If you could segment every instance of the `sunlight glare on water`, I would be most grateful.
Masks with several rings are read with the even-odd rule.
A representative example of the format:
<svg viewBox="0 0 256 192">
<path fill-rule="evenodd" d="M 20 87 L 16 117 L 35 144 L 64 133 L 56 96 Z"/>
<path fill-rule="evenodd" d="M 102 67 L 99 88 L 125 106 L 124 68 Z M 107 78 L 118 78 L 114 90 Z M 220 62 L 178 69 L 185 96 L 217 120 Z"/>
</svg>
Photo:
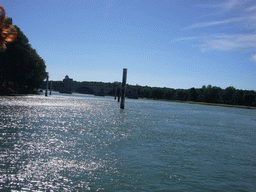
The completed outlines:
<svg viewBox="0 0 256 192">
<path fill-rule="evenodd" d="M 8 97 L 1 97 L 0 104 L 0 142 L 1 146 L 0 159 L 0 190 L 21 190 L 25 191 L 42 190 L 67 191 L 167 191 L 255 191 L 256 169 L 255 159 L 256 155 L 255 139 L 256 133 L 256 115 L 254 110 L 218 107 L 159 101 L 126 99 L 126 110 L 121 110 L 118 103 L 111 97 L 99 97 L 75 94 L 69 95 L 55 93 L 51 96 L 35 95 Z"/>
</svg>

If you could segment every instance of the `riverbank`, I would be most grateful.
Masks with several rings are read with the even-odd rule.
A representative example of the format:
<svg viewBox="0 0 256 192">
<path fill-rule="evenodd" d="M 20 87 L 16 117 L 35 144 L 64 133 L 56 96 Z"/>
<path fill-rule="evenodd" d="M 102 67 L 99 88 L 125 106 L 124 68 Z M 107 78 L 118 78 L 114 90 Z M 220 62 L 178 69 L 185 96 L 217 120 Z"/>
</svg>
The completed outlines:
<svg viewBox="0 0 256 192">
<path fill-rule="evenodd" d="M 237 105 L 224 104 L 218 103 L 213 103 L 201 102 L 189 101 L 173 100 L 160 99 L 158 100 L 164 101 L 179 102 L 183 103 L 196 104 L 207 105 L 216 106 L 231 107 L 239 108 L 250 109 L 256 109 L 256 107 L 249 106 Z M 147 99 L 155 100 L 156 99 L 150 98 Z"/>
<path fill-rule="evenodd" d="M 212 103 L 200 102 L 186 101 L 178 101 L 180 102 L 184 102 L 192 104 L 196 104 L 209 105 L 216 106 L 231 107 L 239 108 L 250 109 L 256 109 L 256 107 L 249 106 L 237 105 L 222 104 L 218 103 Z"/>
</svg>

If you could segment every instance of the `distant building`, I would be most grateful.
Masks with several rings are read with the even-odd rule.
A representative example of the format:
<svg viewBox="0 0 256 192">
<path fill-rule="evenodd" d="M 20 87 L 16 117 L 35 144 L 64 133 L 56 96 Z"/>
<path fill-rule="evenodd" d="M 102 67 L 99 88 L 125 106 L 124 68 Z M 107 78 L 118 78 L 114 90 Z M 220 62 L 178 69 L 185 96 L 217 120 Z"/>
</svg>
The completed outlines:
<svg viewBox="0 0 256 192">
<path fill-rule="evenodd" d="M 69 78 L 68 74 L 67 76 L 66 74 L 65 79 L 63 79 L 63 85 L 60 90 L 60 93 L 67 93 L 72 94 L 73 86 L 73 79 Z"/>
</svg>

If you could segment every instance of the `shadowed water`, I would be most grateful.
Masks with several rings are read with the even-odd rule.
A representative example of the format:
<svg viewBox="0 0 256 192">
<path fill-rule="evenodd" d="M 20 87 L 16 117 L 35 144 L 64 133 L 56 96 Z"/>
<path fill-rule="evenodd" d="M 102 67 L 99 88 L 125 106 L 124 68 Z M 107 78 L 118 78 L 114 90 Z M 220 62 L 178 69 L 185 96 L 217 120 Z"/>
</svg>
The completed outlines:
<svg viewBox="0 0 256 192">
<path fill-rule="evenodd" d="M 256 191 L 256 111 L 254 110 L 210 106 L 147 100 L 134 100 L 126 99 L 125 110 L 119 110 L 119 104 L 111 97 L 98 97 L 77 94 L 69 95 L 55 93 L 48 97 L 42 95 L 30 96 L 0 97 L 0 190 L 18 190 L 29 191 L 38 190 L 69 191 L 189 191 Z"/>
</svg>

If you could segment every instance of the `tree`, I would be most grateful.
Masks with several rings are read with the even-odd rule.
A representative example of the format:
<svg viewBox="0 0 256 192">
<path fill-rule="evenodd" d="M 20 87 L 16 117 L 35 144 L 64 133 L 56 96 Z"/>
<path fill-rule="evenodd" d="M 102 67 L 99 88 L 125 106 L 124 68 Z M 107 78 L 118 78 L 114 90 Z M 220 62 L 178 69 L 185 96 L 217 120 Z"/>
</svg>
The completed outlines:
<svg viewBox="0 0 256 192">
<path fill-rule="evenodd" d="M 182 89 L 178 89 L 177 91 L 176 89 L 176 100 L 187 101 L 188 99 L 188 95 L 187 91 Z"/>
<path fill-rule="evenodd" d="M 197 100 L 201 102 L 205 101 L 205 93 L 206 87 L 204 84 L 201 89 L 198 90 L 198 96 Z"/>
<path fill-rule="evenodd" d="M 208 85 L 204 91 L 204 101 L 210 103 L 219 103 L 220 101 L 220 96 L 222 92 L 222 89 L 218 87 L 214 86 L 213 87 L 210 85 Z"/>
<path fill-rule="evenodd" d="M 151 96 L 152 98 L 157 99 L 162 99 L 164 94 L 163 90 L 160 88 L 154 88 L 152 91 Z"/>
<path fill-rule="evenodd" d="M 233 104 L 236 105 L 242 105 L 243 103 L 243 97 L 244 91 L 242 90 L 235 90 L 234 94 L 233 95 Z"/>
<path fill-rule="evenodd" d="M 256 93 L 252 91 L 245 91 L 243 97 L 243 104 L 247 106 L 252 106 L 254 104 L 255 106 L 256 97 Z"/>
<path fill-rule="evenodd" d="M 0 94 L 4 95 L 8 94 L 12 94 L 32 93 L 34 89 L 38 88 L 45 78 L 47 76 L 45 63 L 43 59 L 39 56 L 35 49 L 33 49 L 29 43 L 28 39 L 18 27 L 14 26 L 16 29 L 18 34 L 17 39 L 14 43 L 8 44 L 7 42 L 7 48 L 5 52 L 0 52 L 0 60 L 1 64 L 0 71 L 0 85 L 1 89 Z"/>
<path fill-rule="evenodd" d="M 188 100 L 192 101 L 196 101 L 197 99 L 197 93 L 195 88 L 193 86 L 192 88 L 188 90 Z"/>
<path fill-rule="evenodd" d="M 175 95 L 176 91 L 175 89 L 170 89 L 166 90 L 166 92 L 164 94 L 164 99 L 171 100 L 175 99 Z"/>
<path fill-rule="evenodd" d="M 146 86 L 142 88 L 139 93 L 140 95 L 140 97 L 149 98 L 151 97 L 152 89 L 151 87 Z"/>
<path fill-rule="evenodd" d="M 230 86 L 231 87 L 227 87 L 224 91 L 223 89 L 223 92 L 221 96 L 221 99 L 222 103 L 229 104 L 233 104 L 234 102 L 234 97 L 236 90 L 234 87 Z"/>
</svg>

